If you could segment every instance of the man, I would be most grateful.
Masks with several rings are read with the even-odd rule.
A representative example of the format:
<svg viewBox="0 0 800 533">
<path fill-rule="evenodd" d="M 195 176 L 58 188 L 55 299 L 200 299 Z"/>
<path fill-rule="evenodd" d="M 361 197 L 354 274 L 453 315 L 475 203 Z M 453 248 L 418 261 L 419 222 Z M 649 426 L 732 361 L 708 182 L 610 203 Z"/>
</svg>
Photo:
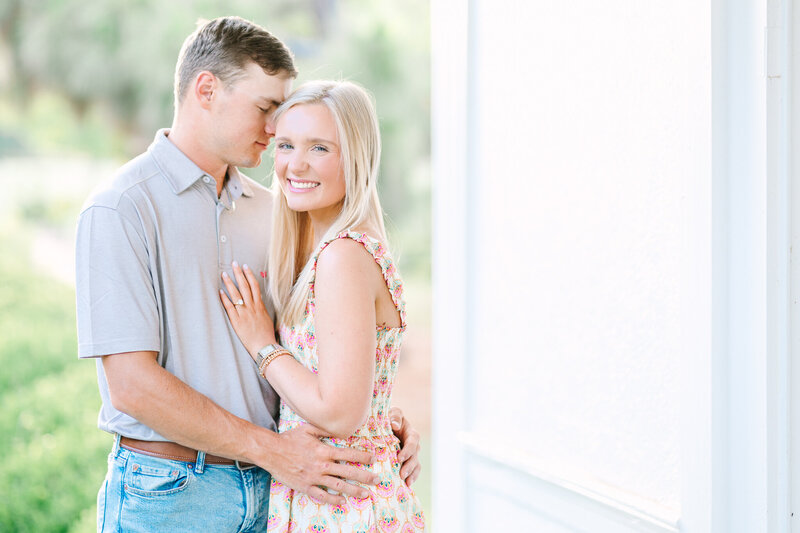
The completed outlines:
<svg viewBox="0 0 800 533">
<path fill-rule="evenodd" d="M 277 397 L 266 381 L 258 376 L 251 359 L 231 328 L 217 296 L 222 271 L 231 272 L 233 259 L 266 268 L 272 198 L 269 191 L 239 173 L 236 166 L 257 166 L 274 133 L 273 112 L 287 96 L 296 71 L 287 47 L 259 26 L 234 16 L 202 24 L 184 43 L 176 68 L 174 121 L 170 129 L 159 131 L 149 150 L 122 167 L 112 181 L 90 197 L 80 217 L 77 235 L 77 294 L 79 357 L 97 359 L 98 381 L 103 402 L 98 426 L 116 435 L 107 476 L 98 496 L 98 531 L 262 531 L 266 528 L 270 472 L 289 486 L 306 493 L 318 486 L 332 490 L 319 496 L 327 503 L 341 503 L 344 495 L 364 497 L 368 491 L 345 480 L 376 484 L 374 475 L 347 462 L 371 463 L 370 453 L 326 446 L 318 440 L 322 433 L 312 426 L 281 434 L 276 434 Z M 410 483 L 418 476 L 418 434 L 406 424 L 398 410 L 393 425 L 404 446 L 400 456 L 406 481 Z"/>
</svg>

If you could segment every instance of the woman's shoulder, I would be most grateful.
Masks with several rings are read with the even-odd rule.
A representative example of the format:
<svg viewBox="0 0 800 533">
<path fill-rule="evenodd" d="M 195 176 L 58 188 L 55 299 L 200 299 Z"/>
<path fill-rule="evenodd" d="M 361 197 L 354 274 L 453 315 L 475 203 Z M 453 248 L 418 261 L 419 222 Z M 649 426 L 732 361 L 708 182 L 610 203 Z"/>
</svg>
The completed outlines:
<svg viewBox="0 0 800 533">
<path fill-rule="evenodd" d="M 373 235 L 377 232 L 372 232 L 367 228 L 354 228 L 340 233 L 320 250 L 317 260 L 317 270 L 321 269 L 344 273 L 367 270 L 371 271 L 377 269 L 376 261 L 380 261 L 386 253 L 386 245 L 382 240 Z"/>
<path fill-rule="evenodd" d="M 349 269 L 361 265 L 366 265 L 370 263 L 374 263 L 374 258 L 367 247 L 369 237 L 364 234 L 351 234 L 341 234 L 331 241 L 319 251 L 317 262 L 317 269 L 333 269 L 337 270 L 344 269 Z M 361 239 L 357 237 L 364 235 Z"/>
</svg>

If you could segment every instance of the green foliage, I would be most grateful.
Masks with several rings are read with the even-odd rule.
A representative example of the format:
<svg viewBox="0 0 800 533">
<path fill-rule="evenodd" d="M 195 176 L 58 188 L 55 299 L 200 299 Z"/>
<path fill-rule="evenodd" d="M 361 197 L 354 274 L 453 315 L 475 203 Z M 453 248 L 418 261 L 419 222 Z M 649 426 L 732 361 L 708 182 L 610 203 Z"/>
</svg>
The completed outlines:
<svg viewBox="0 0 800 533">
<path fill-rule="evenodd" d="M 37 197 L 30 200 L 19 206 L 20 213 L 25 221 L 32 223 L 53 227 L 61 227 L 73 221 L 75 217 L 76 208 L 73 202 L 67 199 L 61 198 L 51 201 L 41 197 Z"/>
<path fill-rule="evenodd" d="M 99 405 L 94 366 L 91 362 L 76 360 L 74 294 L 69 288 L 36 274 L 28 264 L 21 234 L 15 238 L 0 234 L 0 358 L 0 447 L 3 451 L 0 463 L 0 531 L 31 532 L 65 531 L 87 513 L 93 513 L 94 498 L 105 473 L 105 457 L 110 447 L 110 439 L 100 431 L 93 430 Z"/>
<path fill-rule="evenodd" d="M 71 525 L 67 533 L 94 533 L 97 529 L 97 510 L 95 505 L 93 507 L 85 509 L 81 514 L 78 520 Z"/>
<path fill-rule="evenodd" d="M 0 509 L 0 526 L 3 530 L 24 532 L 66 531 L 70 524 L 77 521 L 83 512 L 93 506 L 95 496 L 105 473 L 104 457 L 110 448 L 110 441 L 107 436 L 93 428 L 98 408 L 96 386 L 91 363 L 83 363 L 61 373 L 32 382 L 29 391 L 20 390 L 17 394 L 4 395 L 4 405 L 0 419 L 3 430 L 11 430 L 14 437 L 0 463 L 0 500 L 5 504 Z M 10 427 L 16 414 L 16 425 Z"/>
<path fill-rule="evenodd" d="M 25 248 L 19 235 L 14 239 L 3 235 L 0 244 L 0 314 L 3 318 L 0 342 L 0 391 L 6 391 L 28 386 L 37 377 L 62 371 L 70 361 L 74 362 L 77 352 L 74 325 L 74 297 L 72 291 L 62 285 L 43 279 L 32 271 L 24 254 Z"/>
<path fill-rule="evenodd" d="M 77 154 L 124 156 L 125 133 L 112 127 L 108 118 L 101 107 L 92 107 L 79 114 L 64 93 L 41 90 L 28 95 L 24 106 L 20 106 L 10 98 L 0 99 L 0 157 L 7 156 L 58 154 L 72 153 Z"/>
</svg>

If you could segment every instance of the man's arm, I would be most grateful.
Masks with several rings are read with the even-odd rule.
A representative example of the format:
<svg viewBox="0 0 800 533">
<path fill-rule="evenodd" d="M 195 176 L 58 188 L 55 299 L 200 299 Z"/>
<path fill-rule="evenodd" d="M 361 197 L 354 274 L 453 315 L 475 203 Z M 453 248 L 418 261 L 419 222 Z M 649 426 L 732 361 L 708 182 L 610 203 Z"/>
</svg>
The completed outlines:
<svg viewBox="0 0 800 533">
<path fill-rule="evenodd" d="M 312 426 L 304 426 L 295 430 L 279 434 L 253 424 L 230 413 L 187 385 L 158 365 L 155 352 L 129 352 L 103 356 L 103 365 L 113 406 L 154 430 L 166 438 L 182 445 L 232 459 L 254 463 L 273 474 L 280 481 L 325 503 L 344 504 L 344 496 L 327 493 L 320 486 L 351 496 L 367 497 L 366 489 L 344 481 L 345 479 L 370 484 L 377 484 L 378 478 L 370 472 L 344 463 L 350 462 L 369 464 L 373 459 L 369 453 L 347 448 L 336 448 L 324 445 L 318 438 L 325 435 Z"/>
</svg>

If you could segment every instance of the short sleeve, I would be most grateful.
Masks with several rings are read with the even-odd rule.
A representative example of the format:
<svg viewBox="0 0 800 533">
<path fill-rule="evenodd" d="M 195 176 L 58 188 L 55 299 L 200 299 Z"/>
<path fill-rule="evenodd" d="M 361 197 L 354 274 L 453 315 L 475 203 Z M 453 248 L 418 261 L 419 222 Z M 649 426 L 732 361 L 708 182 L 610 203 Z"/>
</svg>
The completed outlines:
<svg viewBox="0 0 800 533">
<path fill-rule="evenodd" d="M 141 226 L 131 222 L 114 208 L 93 206 L 85 210 L 79 218 L 76 239 L 76 294 L 78 341 L 78 354 L 80 359 L 133 351 L 160 351 L 160 320 L 146 240 Z"/>
</svg>

